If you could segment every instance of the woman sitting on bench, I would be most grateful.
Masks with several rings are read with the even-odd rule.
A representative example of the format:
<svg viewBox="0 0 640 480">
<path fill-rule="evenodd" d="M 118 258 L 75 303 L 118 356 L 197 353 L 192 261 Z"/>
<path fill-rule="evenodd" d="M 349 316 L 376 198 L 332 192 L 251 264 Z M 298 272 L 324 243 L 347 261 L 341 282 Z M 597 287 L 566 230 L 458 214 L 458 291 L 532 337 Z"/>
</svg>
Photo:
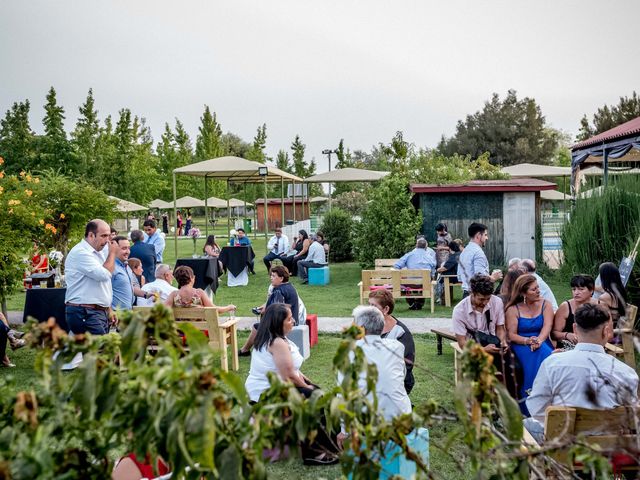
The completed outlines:
<svg viewBox="0 0 640 480">
<path fill-rule="evenodd" d="M 221 307 L 216 306 L 202 289 L 194 288 L 195 278 L 193 270 L 188 266 L 178 266 L 174 272 L 174 276 L 179 286 L 179 290 L 172 292 L 164 303 L 169 307 L 216 307 L 219 313 L 222 313 L 237 309 L 235 305 L 229 305 Z"/>
</svg>

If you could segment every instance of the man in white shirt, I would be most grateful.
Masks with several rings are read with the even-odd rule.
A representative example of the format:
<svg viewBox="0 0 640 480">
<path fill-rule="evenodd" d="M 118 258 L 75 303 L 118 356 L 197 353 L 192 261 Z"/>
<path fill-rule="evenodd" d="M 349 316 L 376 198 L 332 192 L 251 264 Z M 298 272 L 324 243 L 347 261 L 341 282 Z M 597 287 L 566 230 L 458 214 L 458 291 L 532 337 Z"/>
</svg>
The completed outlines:
<svg viewBox="0 0 640 480">
<path fill-rule="evenodd" d="M 551 303 L 554 312 L 558 311 L 558 304 L 554 295 L 551 289 L 548 285 L 536 272 L 536 261 L 529 259 L 525 259 L 520 262 L 521 268 L 527 273 L 531 274 L 535 277 L 539 287 L 541 296 Z"/>
<path fill-rule="evenodd" d="M 156 260 L 158 263 L 162 263 L 163 257 L 163 252 L 165 248 L 165 239 L 162 233 L 157 228 L 156 221 L 149 219 L 143 223 L 143 229 L 145 233 L 145 242 L 154 246 L 156 255 Z"/>
<path fill-rule="evenodd" d="M 142 291 L 145 292 L 145 297 L 138 297 L 137 302 L 138 306 L 154 306 L 156 294 L 158 297 L 160 302 L 164 303 L 171 293 L 178 290 L 176 287 L 172 286 L 173 276 L 171 268 L 166 264 L 160 264 L 156 266 L 155 275 L 155 280 L 146 284 L 142 287 Z"/>
<path fill-rule="evenodd" d="M 310 237 L 311 243 L 308 249 L 307 255 L 303 260 L 299 260 L 297 264 L 299 278 L 306 284 L 308 281 L 308 268 L 319 268 L 327 265 L 326 256 L 324 248 L 317 240 L 317 236 L 313 233 Z"/>
<path fill-rule="evenodd" d="M 290 249 L 290 244 L 287 236 L 282 234 L 281 228 L 275 228 L 275 235 L 268 241 L 267 248 L 269 251 L 267 255 L 263 259 L 263 260 L 268 272 L 270 271 L 272 261 L 276 259 L 281 259 L 286 256 L 287 253 Z"/>
<path fill-rule="evenodd" d="M 97 335 L 107 334 L 109 330 L 109 322 L 111 317 L 112 287 L 111 279 L 115 268 L 115 259 L 118 248 L 116 244 L 112 244 L 105 261 L 100 253 L 110 241 L 110 226 L 102 220 L 97 219 L 89 222 L 86 226 L 84 239 L 72 248 L 65 260 L 65 277 L 67 285 L 65 300 L 66 306 L 65 312 L 67 324 L 72 332 L 76 334 L 88 332 Z"/>
<path fill-rule="evenodd" d="M 535 379 L 531 393 L 526 402 L 532 417 L 525 420 L 525 427 L 539 442 L 543 441 L 545 411 L 548 406 L 558 405 L 594 409 L 611 409 L 619 406 L 636 404 L 639 379 L 635 370 L 612 356 L 605 353 L 604 346 L 607 342 L 611 331 L 608 311 L 600 305 L 586 304 L 578 308 L 575 314 L 574 332 L 578 339 L 578 343 L 573 350 L 551 355 L 543 362 Z"/>
<path fill-rule="evenodd" d="M 365 339 L 358 340 L 355 344 L 362 349 L 367 361 L 376 365 L 378 372 L 377 382 L 375 387 L 379 413 L 383 415 L 386 420 L 390 420 L 398 415 L 411 413 L 412 409 L 410 400 L 404 386 L 405 369 L 404 354 L 404 347 L 397 339 L 380 338 L 384 327 L 384 318 L 382 314 L 376 307 L 368 306 L 359 306 L 354 309 L 353 313 L 355 324 L 365 329 Z M 366 378 L 362 375 L 358 382 L 361 390 L 366 393 Z M 342 382 L 342 376 L 338 375 L 338 383 Z"/>
<path fill-rule="evenodd" d="M 458 264 L 457 277 L 462 284 L 463 294 L 463 298 L 469 295 L 470 290 L 469 283 L 470 279 L 476 274 L 489 275 L 494 282 L 502 278 L 502 272 L 496 271 L 490 275 L 489 272 L 489 264 L 486 255 L 482 249 L 488 240 L 488 228 L 483 224 L 472 222 L 468 228 L 469 242 L 460 255 Z"/>
</svg>

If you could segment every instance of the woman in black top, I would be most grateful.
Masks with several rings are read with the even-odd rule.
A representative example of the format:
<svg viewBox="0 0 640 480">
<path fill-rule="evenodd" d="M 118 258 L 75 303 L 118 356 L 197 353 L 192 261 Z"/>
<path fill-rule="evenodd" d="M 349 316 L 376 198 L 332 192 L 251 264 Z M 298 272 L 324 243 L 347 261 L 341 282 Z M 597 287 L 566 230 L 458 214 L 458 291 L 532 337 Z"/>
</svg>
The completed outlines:
<svg viewBox="0 0 640 480">
<path fill-rule="evenodd" d="M 282 259 L 283 265 L 287 267 L 291 276 L 297 276 L 297 262 L 306 258 L 310 242 L 308 234 L 305 230 L 301 229 L 299 233 L 297 240 L 293 247 L 296 252 L 296 255 L 289 255 L 283 258 Z"/>
<path fill-rule="evenodd" d="M 395 339 L 402 343 L 405 349 L 404 353 L 406 370 L 404 382 L 405 390 L 409 395 L 415 383 L 415 380 L 412 372 L 415 359 L 415 344 L 412 334 L 406 326 L 392 315 L 395 303 L 392 294 L 388 290 L 384 289 L 370 292 L 369 297 L 369 305 L 378 308 L 384 316 L 385 323 L 381 337 L 386 338 Z"/>
<path fill-rule="evenodd" d="M 563 302 L 555 313 L 553 327 L 552 326 L 551 338 L 559 342 L 564 341 L 570 342 L 576 344 L 578 340 L 576 336 L 573 332 L 574 314 L 580 306 L 588 303 L 597 304 L 597 300 L 592 298 L 595 286 L 594 279 L 589 275 L 577 275 L 572 277 L 570 283 L 572 291 L 572 299 Z"/>
</svg>

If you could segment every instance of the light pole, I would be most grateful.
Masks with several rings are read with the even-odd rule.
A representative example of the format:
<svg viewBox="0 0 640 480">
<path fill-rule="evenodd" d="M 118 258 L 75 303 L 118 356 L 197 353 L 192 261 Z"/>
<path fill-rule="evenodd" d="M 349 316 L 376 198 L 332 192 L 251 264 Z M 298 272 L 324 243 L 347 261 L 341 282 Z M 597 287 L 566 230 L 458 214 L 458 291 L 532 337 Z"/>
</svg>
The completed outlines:
<svg viewBox="0 0 640 480">
<path fill-rule="evenodd" d="M 338 154 L 338 150 L 324 149 L 321 153 L 328 156 L 328 160 L 329 172 L 331 171 L 331 154 Z M 332 204 L 332 189 L 330 181 L 329 183 L 329 210 L 331 210 Z"/>
</svg>

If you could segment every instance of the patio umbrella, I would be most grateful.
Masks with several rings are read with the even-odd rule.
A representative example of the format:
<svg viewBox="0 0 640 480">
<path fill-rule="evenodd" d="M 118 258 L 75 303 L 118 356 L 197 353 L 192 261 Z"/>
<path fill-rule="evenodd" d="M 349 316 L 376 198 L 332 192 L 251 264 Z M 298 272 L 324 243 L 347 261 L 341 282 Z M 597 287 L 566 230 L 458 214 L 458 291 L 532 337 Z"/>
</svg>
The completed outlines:
<svg viewBox="0 0 640 480">
<path fill-rule="evenodd" d="M 160 199 L 155 199 L 148 204 L 150 208 L 165 209 L 169 209 L 173 207 L 172 203 L 164 201 Z"/>
</svg>

